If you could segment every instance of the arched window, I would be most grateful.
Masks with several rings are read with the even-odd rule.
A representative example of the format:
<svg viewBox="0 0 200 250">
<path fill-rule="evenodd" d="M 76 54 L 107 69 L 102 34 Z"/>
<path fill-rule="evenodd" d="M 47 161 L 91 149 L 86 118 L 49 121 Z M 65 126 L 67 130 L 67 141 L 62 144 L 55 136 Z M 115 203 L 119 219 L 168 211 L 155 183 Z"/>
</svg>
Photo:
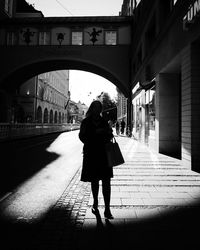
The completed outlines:
<svg viewBox="0 0 200 250">
<path fill-rule="evenodd" d="M 39 106 L 37 109 L 37 121 L 38 123 L 42 123 L 42 108 Z"/>
<path fill-rule="evenodd" d="M 43 119 L 44 123 L 48 123 L 48 111 L 46 107 L 44 111 L 44 115 Z"/>
<path fill-rule="evenodd" d="M 57 111 L 55 111 L 54 119 L 54 123 L 57 123 L 58 119 L 57 118 L 58 114 L 57 116 Z"/>
<path fill-rule="evenodd" d="M 61 122 L 61 112 L 59 112 L 59 119 L 58 117 L 59 121 L 59 125 Z"/>
<path fill-rule="evenodd" d="M 48 122 L 53 123 L 53 110 L 50 110 L 50 121 Z"/>
<path fill-rule="evenodd" d="M 68 122 L 68 116 L 69 115 L 65 114 L 65 122 L 69 123 Z"/>
</svg>

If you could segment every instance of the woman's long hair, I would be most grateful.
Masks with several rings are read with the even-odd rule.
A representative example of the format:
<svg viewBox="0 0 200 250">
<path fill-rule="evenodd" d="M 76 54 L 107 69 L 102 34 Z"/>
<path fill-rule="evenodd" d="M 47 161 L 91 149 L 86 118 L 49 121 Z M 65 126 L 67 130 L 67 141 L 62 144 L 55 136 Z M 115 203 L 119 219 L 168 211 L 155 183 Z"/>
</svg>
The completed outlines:
<svg viewBox="0 0 200 250">
<path fill-rule="evenodd" d="M 94 114 L 99 113 L 99 116 L 102 111 L 102 103 L 98 100 L 96 100 L 92 102 L 89 107 L 87 112 L 86 113 L 86 117 L 92 116 Z"/>
</svg>

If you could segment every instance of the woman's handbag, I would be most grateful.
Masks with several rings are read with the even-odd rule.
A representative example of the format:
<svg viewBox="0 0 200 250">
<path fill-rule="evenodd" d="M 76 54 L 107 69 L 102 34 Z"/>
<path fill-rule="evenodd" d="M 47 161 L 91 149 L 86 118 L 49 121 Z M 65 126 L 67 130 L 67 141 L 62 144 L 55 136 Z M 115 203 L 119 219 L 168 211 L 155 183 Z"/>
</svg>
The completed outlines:
<svg viewBox="0 0 200 250">
<path fill-rule="evenodd" d="M 115 137 L 113 137 L 113 138 L 110 142 L 106 144 L 106 151 L 108 162 L 108 166 L 111 167 L 120 165 L 124 163 L 125 162 L 119 146 L 117 142 L 116 141 Z"/>
</svg>

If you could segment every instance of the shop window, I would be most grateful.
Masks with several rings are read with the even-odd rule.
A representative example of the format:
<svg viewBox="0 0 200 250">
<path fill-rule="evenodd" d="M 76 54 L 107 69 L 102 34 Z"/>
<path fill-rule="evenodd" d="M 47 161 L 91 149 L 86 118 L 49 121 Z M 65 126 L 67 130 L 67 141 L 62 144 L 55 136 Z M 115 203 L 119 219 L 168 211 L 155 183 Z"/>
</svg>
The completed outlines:
<svg viewBox="0 0 200 250">
<path fill-rule="evenodd" d="M 149 123 L 150 121 L 149 126 L 150 130 L 155 130 L 155 90 L 150 90 L 150 95 L 149 110 Z"/>
<path fill-rule="evenodd" d="M 147 106 L 148 104 L 148 118 L 147 118 L 149 122 L 149 127 L 150 133 L 151 135 L 151 131 L 155 131 L 155 87 L 153 87 L 153 88 L 147 91 L 145 95 L 145 102 Z"/>
<path fill-rule="evenodd" d="M 117 32 L 115 31 L 106 31 L 105 34 L 105 44 L 108 45 L 116 45 L 117 43 Z"/>
<path fill-rule="evenodd" d="M 49 45 L 50 43 L 50 32 L 45 32 L 47 31 L 43 32 L 39 32 L 39 45 Z"/>
<path fill-rule="evenodd" d="M 136 102 L 136 132 L 139 132 L 142 126 L 142 112 L 141 101 L 141 97 L 137 99 Z"/>
<path fill-rule="evenodd" d="M 82 45 L 83 43 L 83 32 L 79 31 L 72 31 L 72 45 Z"/>
</svg>

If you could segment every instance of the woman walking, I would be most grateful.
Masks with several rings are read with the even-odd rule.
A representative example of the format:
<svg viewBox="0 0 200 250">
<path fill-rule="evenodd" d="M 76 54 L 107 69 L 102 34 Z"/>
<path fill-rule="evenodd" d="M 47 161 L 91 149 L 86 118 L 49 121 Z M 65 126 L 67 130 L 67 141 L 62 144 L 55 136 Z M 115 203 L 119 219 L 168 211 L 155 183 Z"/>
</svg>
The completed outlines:
<svg viewBox="0 0 200 250">
<path fill-rule="evenodd" d="M 91 182 L 91 186 L 93 198 L 93 204 L 92 211 L 95 215 L 99 213 L 98 208 L 99 181 L 102 180 L 102 191 L 104 199 L 105 207 L 104 216 L 108 219 L 113 219 L 110 209 L 111 185 L 110 180 L 113 176 L 113 170 L 111 166 L 109 168 L 106 154 L 105 145 L 113 137 L 112 130 L 107 121 L 103 119 L 101 115 L 102 109 L 102 105 L 100 101 L 97 100 L 92 102 L 86 114 L 86 118 L 82 121 L 80 129 L 79 136 L 80 140 L 84 143 L 83 150 L 83 163 L 81 177 L 81 181 L 87 182 Z"/>
</svg>

